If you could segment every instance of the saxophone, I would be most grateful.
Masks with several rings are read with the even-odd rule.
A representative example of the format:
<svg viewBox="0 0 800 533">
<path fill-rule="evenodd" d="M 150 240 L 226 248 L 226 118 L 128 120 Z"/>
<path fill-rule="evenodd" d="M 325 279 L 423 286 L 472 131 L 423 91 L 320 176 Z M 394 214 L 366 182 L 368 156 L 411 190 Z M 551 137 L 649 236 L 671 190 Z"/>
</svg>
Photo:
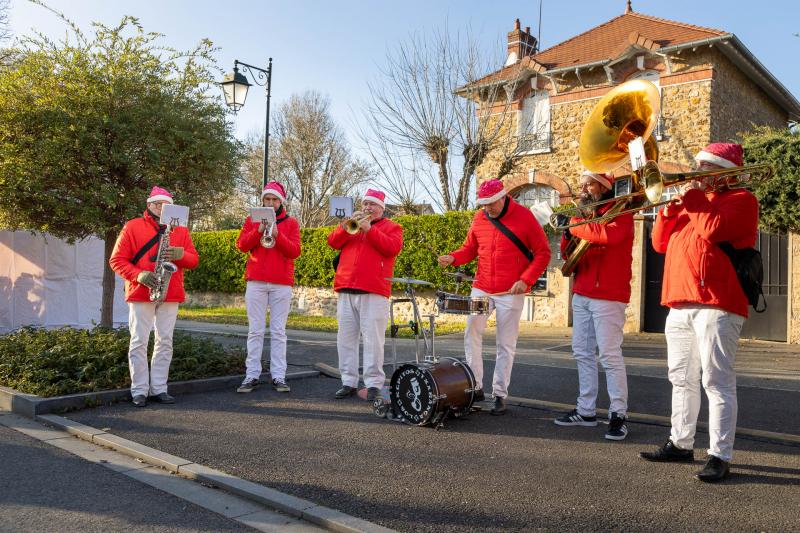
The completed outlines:
<svg viewBox="0 0 800 533">
<path fill-rule="evenodd" d="M 173 263 L 165 260 L 166 253 L 170 242 L 170 234 L 175 225 L 171 222 L 167 227 L 159 242 L 159 246 L 156 258 L 154 272 L 157 280 L 155 286 L 149 289 L 149 298 L 151 302 L 161 303 L 165 299 L 171 275 L 177 271 L 178 267 Z"/>
</svg>

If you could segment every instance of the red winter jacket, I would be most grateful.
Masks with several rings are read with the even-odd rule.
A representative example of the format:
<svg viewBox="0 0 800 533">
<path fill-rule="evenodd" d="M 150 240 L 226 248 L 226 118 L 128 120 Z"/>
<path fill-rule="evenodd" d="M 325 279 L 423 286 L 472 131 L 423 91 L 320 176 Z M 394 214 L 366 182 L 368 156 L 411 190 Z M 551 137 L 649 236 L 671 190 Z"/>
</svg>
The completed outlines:
<svg viewBox="0 0 800 533">
<path fill-rule="evenodd" d="M 159 224 L 146 210 L 143 217 L 128 221 L 123 228 L 115 244 L 109 263 L 113 271 L 126 280 L 126 302 L 149 302 L 149 288 L 137 282 L 137 276 L 144 270 L 154 271 L 155 263 L 154 258 L 158 251 L 158 240 L 134 265 L 131 261 L 141 248 L 158 232 Z M 181 259 L 172 261 L 178 268 L 169 281 L 165 302 L 183 302 L 185 298 L 183 279 L 183 269 L 194 269 L 198 264 L 199 258 L 187 228 L 177 227 L 171 232 L 169 240 L 170 246 L 184 247 L 184 254 Z"/>
<path fill-rule="evenodd" d="M 591 298 L 628 303 L 630 299 L 632 270 L 632 249 L 634 237 L 633 214 L 620 215 L 605 224 L 590 223 L 570 228 L 570 233 L 575 237 L 591 242 L 592 244 L 580 259 L 576 268 L 573 289 L 573 293 Z M 561 246 L 562 256 L 566 259 L 565 250 L 568 240 L 565 233 L 562 237 Z M 576 217 L 570 223 L 582 220 Z"/>
<path fill-rule="evenodd" d="M 365 233 L 360 231 L 354 235 L 349 234 L 339 225 L 328 237 L 328 244 L 333 248 L 342 251 L 334 279 L 334 290 L 338 291 L 345 288 L 362 290 L 371 293 L 383 295 L 388 298 L 391 294 L 391 283 L 384 278 L 393 277 L 395 259 L 403 247 L 402 227 L 393 221 L 383 218 L 372 223 L 370 230 Z"/>
<path fill-rule="evenodd" d="M 548 266 L 551 256 L 549 242 L 542 228 L 531 211 L 509 197 L 506 206 L 498 219 L 516 235 L 533 253 L 534 259 L 530 262 L 516 245 L 490 222 L 483 209 L 478 210 L 474 217 L 463 246 L 451 254 L 455 259 L 454 266 L 470 263 L 476 256 L 478 260 L 477 272 L 473 286 L 488 293 L 496 293 L 508 291 L 517 280 L 525 281 L 528 291 Z"/>
<path fill-rule="evenodd" d="M 278 233 L 274 247 L 268 249 L 263 247 L 260 242 L 263 234 L 257 230 L 261 222 L 253 222 L 249 216 L 245 221 L 236 242 L 236 246 L 241 252 L 249 254 L 245 271 L 245 280 L 250 281 L 257 281 L 294 286 L 294 260 L 301 254 L 301 242 L 299 225 L 295 218 L 288 216 L 284 210 L 276 219 Z"/>
<path fill-rule="evenodd" d="M 682 206 L 670 205 L 666 216 L 663 209 L 659 212 L 652 234 L 653 248 L 660 253 L 666 253 L 661 304 L 670 307 L 678 307 L 682 304 L 698 303 L 712 306 L 747 317 L 748 313 L 748 300 L 741 287 L 730 259 L 716 243 L 727 241 L 738 249 L 754 246 L 757 240 L 758 224 L 758 201 L 752 193 L 742 189 L 706 194 L 696 188 L 684 194 Z"/>
</svg>

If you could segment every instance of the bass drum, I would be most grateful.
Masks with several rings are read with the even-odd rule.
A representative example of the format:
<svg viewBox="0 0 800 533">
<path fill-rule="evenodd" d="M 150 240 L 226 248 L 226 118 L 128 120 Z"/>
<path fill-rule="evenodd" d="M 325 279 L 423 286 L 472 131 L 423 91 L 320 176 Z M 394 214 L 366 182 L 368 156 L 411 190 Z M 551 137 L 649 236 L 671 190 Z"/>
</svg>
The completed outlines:
<svg viewBox="0 0 800 533">
<path fill-rule="evenodd" d="M 399 367 L 392 376 L 390 384 L 390 396 L 392 408 L 396 416 L 411 424 L 421 426 L 438 424 L 451 411 L 454 416 L 462 416 L 469 413 L 475 400 L 476 384 L 474 374 L 466 363 L 453 357 L 445 357 L 434 363 L 405 364 Z"/>
</svg>

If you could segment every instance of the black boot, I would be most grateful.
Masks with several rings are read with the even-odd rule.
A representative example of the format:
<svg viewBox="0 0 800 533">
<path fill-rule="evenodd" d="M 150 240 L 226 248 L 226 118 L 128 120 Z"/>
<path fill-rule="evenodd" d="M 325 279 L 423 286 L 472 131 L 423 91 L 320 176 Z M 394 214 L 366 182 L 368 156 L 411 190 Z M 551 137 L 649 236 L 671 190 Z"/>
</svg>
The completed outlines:
<svg viewBox="0 0 800 533">
<path fill-rule="evenodd" d="M 652 452 L 640 452 L 639 456 L 643 459 L 654 462 L 693 462 L 694 458 L 693 454 L 693 450 L 685 450 L 678 447 L 669 440 L 666 444 Z"/>
<path fill-rule="evenodd" d="M 345 386 L 336 391 L 335 396 L 336 399 L 342 399 L 351 396 L 356 393 L 357 389 L 355 387 Z"/>
</svg>

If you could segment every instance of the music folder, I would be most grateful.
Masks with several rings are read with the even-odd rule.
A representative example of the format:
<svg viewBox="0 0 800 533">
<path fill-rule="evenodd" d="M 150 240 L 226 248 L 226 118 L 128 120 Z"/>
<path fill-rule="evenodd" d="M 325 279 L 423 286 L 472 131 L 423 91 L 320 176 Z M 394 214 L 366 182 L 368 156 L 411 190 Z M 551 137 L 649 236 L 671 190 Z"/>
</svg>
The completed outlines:
<svg viewBox="0 0 800 533">
<path fill-rule="evenodd" d="M 353 198 L 349 197 L 340 197 L 334 196 L 330 198 L 329 209 L 329 216 L 337 218 L 346 218 L 351 216 L 354 209 Z"/>
<path fill-rule="evenodd" d="M 172 223 L 173 227 L 182 226 L 187 227 L 188 225 L 189 207 L 173 204 L 168 204 L 163 204 L 160 219 L 160 223 L 166 225 Z"/>
<path fill-rule="evenodd" d="M 274 207 L 252 207 L 250 211 L 251 220 L 255 222 L 265 220 L 267 224 L 274 223 L 276 219 Z"/>
</svg>

